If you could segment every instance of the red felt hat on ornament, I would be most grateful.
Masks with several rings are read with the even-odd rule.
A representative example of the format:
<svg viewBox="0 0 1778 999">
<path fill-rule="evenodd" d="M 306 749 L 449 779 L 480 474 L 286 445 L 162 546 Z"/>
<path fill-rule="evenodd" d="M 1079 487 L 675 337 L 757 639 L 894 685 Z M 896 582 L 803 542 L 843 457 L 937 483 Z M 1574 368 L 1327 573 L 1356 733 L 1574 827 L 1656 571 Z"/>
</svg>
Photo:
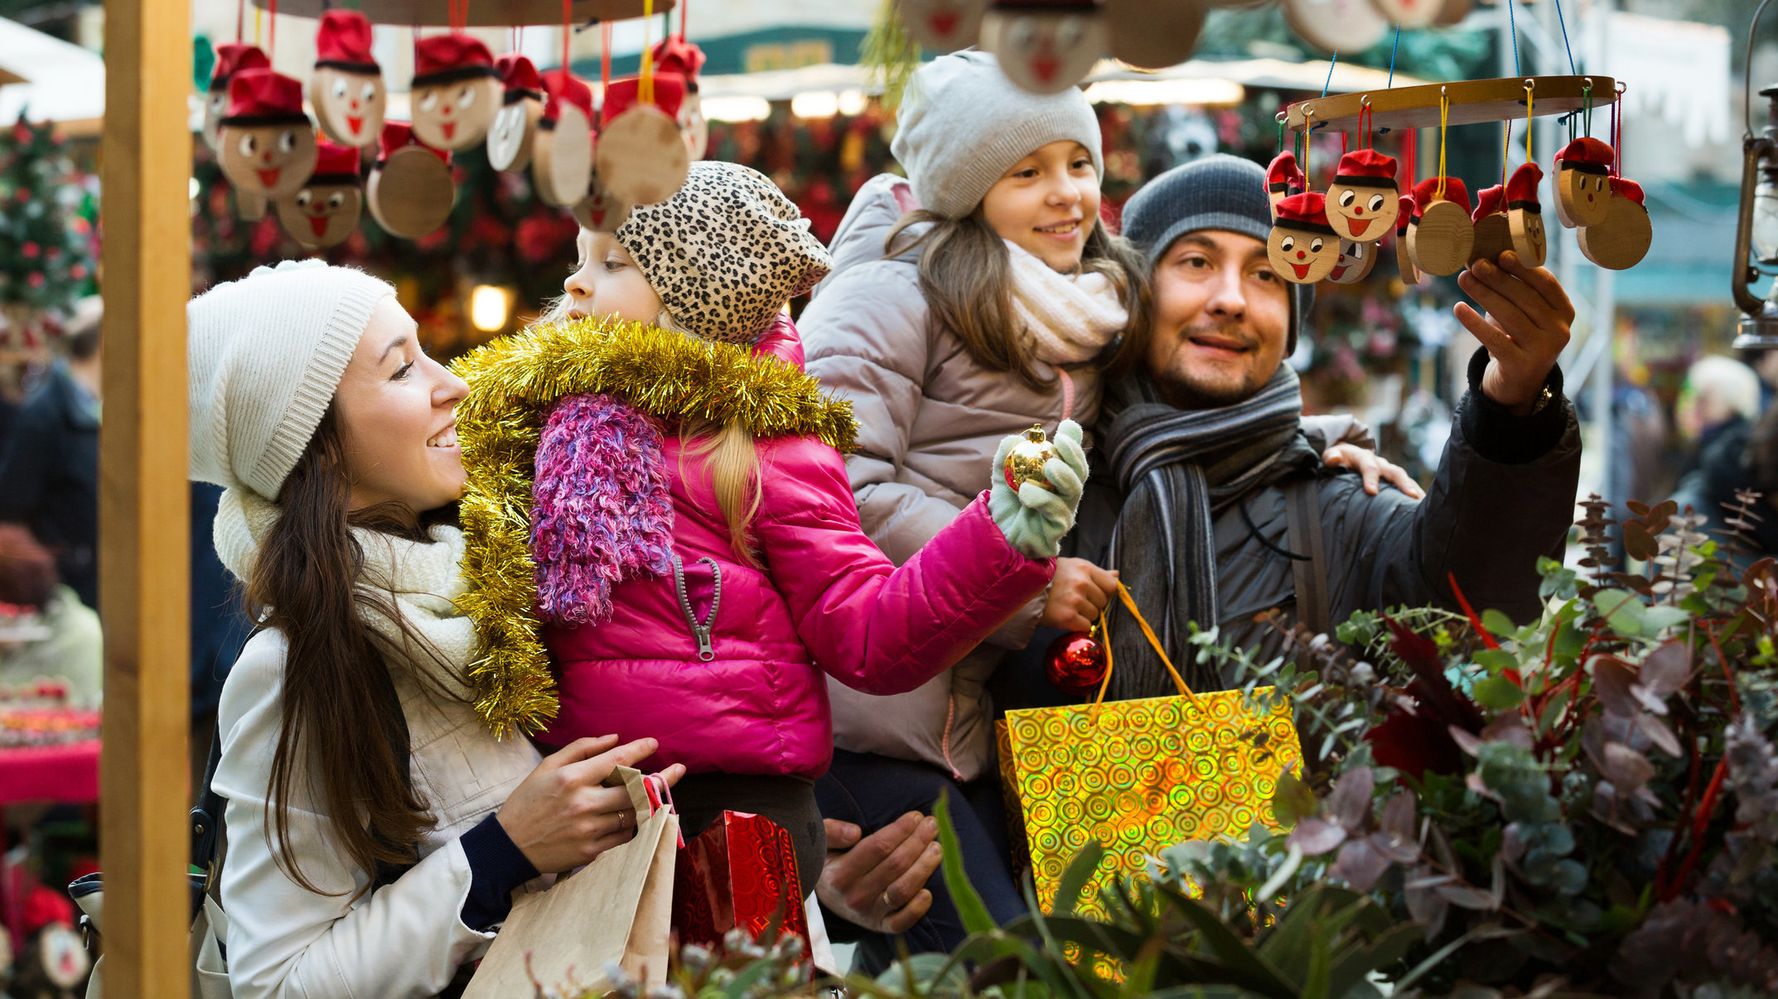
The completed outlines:
<svg viewBox="0 0 1778 999">
<path fill-rule="evenodd" d="M 1284 198 L 1277 206 L 1276 226 L 1332 235 L 1334 230 L 1327 220 L 1324 195 L 1318 192 L 1304 192 Z"/>
<path fill-rule="evenodd" d="M 495 64 L 506 93 L 506 103 L 512 103 L 527 96 L 543 100 L 545 88 L 543 80 L 532 61 L 524 55 L 513 53 L 499 56 Z"/>
<path fill-rule="evenodd" d="M 1537 212 L 1542 212 L 1538 197 L 1538 188 L 1543 176 L 1541 168 L 1535 162 L 1527 162 L 1516 169 L 1509 179 L 1505 189 L 1505 197 L 1508 208 Z"/>
<path fill-rule="evenodd" d="M 341 145 L 325 140 L 318 142 L 317 164 L 308 183 L 312 185 L 329 184 L 352 184 L 360 181 L 360 150 L 355 147 Z"/>
<path fill-rule="evenodd" d="M 219 122 L 225 126 L 247 126 L 310 123 L 303 109 L 303 88 L 300 81 L 268 69 L 247 69 L 236 73 L 229 83 L 229 102 L 226 115 Z"/>
<path fill-rule="evenodd" d="M 1468 211 L 1471 205 L 1466 185 L 1459 177 L 1444 177 L 1445 194 L 1442 199 L 1437 198 L 1440 178 L 1432 177 L 1419 182 L 1413 189 L 1413 195 L 1416 205 L 1416 215 L 1420 215 L 1437 200 L 1449 201 L 1457 204 Z"/>
<path fill-rule="evenodd" d="M 1480 191 L 1477 196 L 1475 209 L 1472 214 L 1472 222 L 1479 222 L 1490 215 L 1503 213 L 1506 188 L 1502 185 L 1494 185 Z"/>
<path fill-rule="evenodd" d="M 697 77 L 707 58 L 701 47 L 688 41 L 681 35 L 669 35 L 656 45 L 651 55 L 656 73 L 678 75 L 684 79 L 688 92 L 697 93 Z"/>
<path fill-rule="evenodd" d="M 380 73 L 380 68 L 372 53 L 372 24 L 360 11 L 330 10 L 323 14 L 317 34 L 317 68 L 334 68 L 355 73 Z"/>
<path fill-rule="evenodd" d="M 1409 224 L 1418 220 L 1420 216 L 1417 204 L 1412 194 L 1404 194 L 1399 196 L 1398 203 L 1398 212 L 1396 228 L 1398 234 L 1404 234 Z"/>
<path fill-rule="evenodd" d="M 1625 198 L 1634 202 L 1638 205 L 1645 205 L 1645 194 L 1641 185 L 1634 181 L 1620 177 L 1611 177 L 1610 182 L 1612 192 L 1615 196 Z"/>
<path fill-rule="evenodd" d="M 411 82 L 414 88 L 432 86 L 456 80 L 496 75 L 494 60 L 489 47 L 473 36 L 461 32 L 422 38 L 415 46 L 415 73 Z"/>
<path fill-rule="evenodd" d="M 544 124 L 552 127 L 560 115 L 560 105 L 564 103 L 576 107 L 591 121 L 593 117 L 593 104 L 591 88 L 569 72 L 559 69 L 542 74 L 547 99 L 542 120 Z"/>
<path fill-rule="evenodd" d="M 216 61 L 209 87 L 210 91 L 222 91 L 227 89 L 232 78 L 241 71 L 252 69 L 270 69 L 270 61 L 264 51 L 254 45 L 242 43 L 225 43 L 216 48 Z"/>
<path fill-rule="evenodd" d="M 1606 174 L 1615 160 L 1615 154 L 1611 146 L 1600 140 L 1590 137 L 1582 137 L 1571 142 L 1560 151 L 1554 159 L 1559 169 L 1574 169 L 1597 174 Z"/>
<path fill-rule="evenodd" d="M 428 146 L 413 136 L 411 123 L 398 121 L 386 121 L 382 130 L 379 143 L 380 148 L 376 166 L 380 167 L 385 164 L 393 153 L 408 146 L 414 146 L 432 153 L 445 163 L 450 163 L 450 155 L 448 151 Z"/>
<path fill-rule="evenodd" d="M 612 81 L 606 91 L 600 113 L 601 126 L 608 124 L 620 114 L 638 103 L 640 81 L 635 76 Z M 656 74 L 654 78 L 654 102 L 669 118 L 676 118 L 686 95 L 686 86 L 684 80 L 675 75 Z"/>
<path fill-rule="evenodd" d="M 1343 155 L 1338 163 L 1333 183 L 1351 186 L 1395 187 L 1397 164 L 1394 158 L 1371 148 L 1364 148 L 1350 151 Z"/>
<path fill-rule="evenodd" d="M 1306 177 L 1298 164 L 1294 152 L 1286 151 L 1277 155 L 1267 169 L 1266 178 L 1268 189 L 1275 192 L 1293 190 L 1301 190 L 1307 187 Z"/>
</svg>

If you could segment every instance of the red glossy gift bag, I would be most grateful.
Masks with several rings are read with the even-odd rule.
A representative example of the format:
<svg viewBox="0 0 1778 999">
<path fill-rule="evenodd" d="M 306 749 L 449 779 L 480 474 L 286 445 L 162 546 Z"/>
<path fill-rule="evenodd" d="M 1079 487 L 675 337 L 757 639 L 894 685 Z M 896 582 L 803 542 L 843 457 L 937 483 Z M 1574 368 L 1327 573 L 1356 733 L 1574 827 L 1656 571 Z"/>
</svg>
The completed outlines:
<svg viewBox="0 0 1778 999">
<path fill-rule="evenodd" d="M 801 937 L 808 954 L 809 930 L 804 905 L 806 894 L 799 878 L 794 847 L 789 833 L 766 817 L 726 810 L 712 825 L 679 852 L 676 869 L 672 924 L 681 941 L 719 948 L 730 929 L 741 928 L 754 940 L 771 935 L 773 930 Z"/>
</svg>

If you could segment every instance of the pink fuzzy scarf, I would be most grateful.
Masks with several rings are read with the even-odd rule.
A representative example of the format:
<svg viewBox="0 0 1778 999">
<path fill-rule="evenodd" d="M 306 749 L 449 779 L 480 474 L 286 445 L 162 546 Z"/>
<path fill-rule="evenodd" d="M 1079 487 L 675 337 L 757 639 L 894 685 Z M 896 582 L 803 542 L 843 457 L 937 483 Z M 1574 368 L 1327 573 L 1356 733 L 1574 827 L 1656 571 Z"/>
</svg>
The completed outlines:
<svg viewBox="0 0 1778 999">
<path fill-rule="evenodd" d="M 673 517 L 660 431 L 650 419 L 615 396 L 579 393 L 559 400 L 550 411 L 536 452 L 532 518 L 532 553 L 537 569 L 537 594 L 539 614 L 553 623 L 598 624 L 612 614 L 611 590 L 619 582 L 644 575 L 663 575 L 670 570 Z"/>
</svg>

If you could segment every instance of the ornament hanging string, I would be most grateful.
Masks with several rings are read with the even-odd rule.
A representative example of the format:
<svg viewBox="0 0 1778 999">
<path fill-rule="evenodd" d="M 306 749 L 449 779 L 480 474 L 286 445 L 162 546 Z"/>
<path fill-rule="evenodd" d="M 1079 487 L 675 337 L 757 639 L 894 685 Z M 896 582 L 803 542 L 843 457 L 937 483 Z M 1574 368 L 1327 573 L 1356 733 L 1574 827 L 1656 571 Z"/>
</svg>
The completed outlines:
<svg viewBox="0 0 1778 999">
<path fill-rule="evenodd" d="M 1417 140 L 1418 130 L 1410 128 L 1405 131 L 1402 141 L 1401 149 L 1407 189 L 1411 191 L 1417 181 Z"/>
<path fill-rule="evenodd" d="M 1386 88 L 1392 89 L 1393 83 L 1393 77 L 1402 29 L 1399 23 L 1396 27 L 1392 44 L 1390 64 L 1387 84 Z"/>
<path fill-rule="evenodd" d="M 1281 111 L 1276 114 L 1275 119 L 1277 130 L 1277 147 L 1275 155 L 1281 155 L 1284 150 L 1285 124 L 1287 115 L 1285 111 Z"/>
<path fill-rule="evenodd" d="M 689 9 L 689 0 L 680 0 L 679 7 L 681 13 L 679 27 L 678 38 L 683 42 L 686 37 L 688 13 Z"/>
<path fill-rule="evenodd" d="M 277 14 L 277 0 L 269 0 L 267 12 L 268 18 L 267 41 L 267 50 L 269 59 L 275 59 L 276 53 L 276 34 L 278 21 Z"/>
<path fill-rule="evenodd" d="M 1331 58 L 1327 75 L 1321 95 L 1324 99 L 1328 94 L 1331 84 L 1331 80 L 1338 58 L 1338 53 L 1336 49 Z"/>
<path fill-rule="evenodd" d="M 1611 177 L 1621 177 L 1622 163 L 1624 158 L 1623 129 L 1621 106 L 1625 85 L 1619 81 L 1616 99 L 1612 103 L 1610 116 L 1611 144 L 1614 152 Z"/>
<path fill-rule="evenodd" d="M 1511 38 L 1515 70 L 1515 75 L 1523 75 L 1519 52 L 1515 12 L 1516 4 L 1515 0 L 1506 0 L 1505 4 L 1509 17 L 1509 34 Z"/>
<path fill-rule="evenodd" d="M 1503 141 L 1502 152 L 1501 185 L 1505 185 L 1508 176 L 1513 122 L 1511 118 L 1503 120 Z"/>
<path fill-rule="evenodd" d="M 644 0 L 643 34 L 637 99 L 640 104 L 655 104 L 650 30 L 652 23 L 653 0 Z"/>
<path fill-rule="evenodd" d="M 1304 109 L 1303 142 L 1303 147 L 1301 159 L 1302 171 L 1307 184 L 1307 178 L 1312 177 L 1310 161 L 1312 132 L 1313 128 L 1313 107 Z"/>
<path fill-rule="evenodd" d="M 611 53 L 613 38 L 613 26 L 609 23 L 601 23 L 601 47 L 600 64 L 601 96 L 608 91 L 611 79 Z"/>
<path fill-rule="evenodd" d="M 236 32 L 236 40 L 237 44 L 242 43 L 244 39 L 245 13 L 246 0 L 238 0 L 237 9 Z"/>
<path fill-rule="evenodd" d="M 1434 200 L 1441 200 L 1445 198 L 1447 184 L 1446 169 L 1446 142 L 1448 126 L 1449 98 L 1445 88 L 1441 86 L 1439 105 L 1440 122 L 1439 131 L 1438 181 Z"/>
<path fill-rule="evenodd" d="M 1565 20 L 1562 11 L 1561 0 L 1554 0 L 1554 4 L 1571 73 L 1578 76 L 1578 72 L 1566 29 Z"/>
<path fill-rule="evenodd" d="M 1528 79 L 1525 84 L 1526 122 L 1525 142 L 1527 163 L 1535 162 L 1533 151 L 1534 123 L 1534 96 L 1535 82 Z"/>
<path fill-rule="evenodd" d="M 570 72 L 570 46 L 572 30 L 572 0 L 563 0 L 562 52 L 560 68 L 564 84 Z"/>
</svg>

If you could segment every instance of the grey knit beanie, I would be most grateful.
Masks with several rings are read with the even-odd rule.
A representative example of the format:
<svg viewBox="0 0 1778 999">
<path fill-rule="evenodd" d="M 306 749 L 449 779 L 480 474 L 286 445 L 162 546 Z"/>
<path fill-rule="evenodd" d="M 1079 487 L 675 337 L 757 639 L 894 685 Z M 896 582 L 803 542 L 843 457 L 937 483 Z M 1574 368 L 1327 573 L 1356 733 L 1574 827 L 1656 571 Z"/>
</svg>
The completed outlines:
<svg viewBox="0 0 1778 999">
<path fill-rule="evenodd" d="M 1177 239 L 1189 233 L 1209 230 L 1228 231 L 1267 241 L 1272 227 L 1271 209 L 1265 182 L 1265 169 L 1252 161 L 1225 154 L 1214 154 L 1175 167 L 1150 180 L 1125 203 L 1122 216 L 1122 234 L 1145 254 L 1151 268 Z M 1295 352 L 1303 316 L 1312 301 L 1313 286 L 1292 284 L 1290 295 L 1291 310 L 1287 334 L 1286 357 Z"/>
<path fill-rule="evenodd" d="M 902 165 L 922 206 L 947 218 L 962 218 L 972 213 L 1002 174 L 1026 155 L 1053 141 L 1074 140 L 1089 150 L 1097 173 L 1103 178 L 1102 138 L 1096 115 L 1081 89 L 1072 87 L 1058 94 L 1041 95 L 1025 91 L 1006 78 L 992 54 L 968 49 L 938 57 L 914 73 L 898 113 L 898 129 L 890 148 L 896 160 Z"/>
<path fill-rule="evenodd" d="M 187 303 L 191 478 L 229 488 L 242 488 L 274 501 L 324 416 L 379 300 L 395 295 L 394 287 L 361 271 L 310 260 L 256 268 L 248 277 L 216 286 Z"/>
</svg>

